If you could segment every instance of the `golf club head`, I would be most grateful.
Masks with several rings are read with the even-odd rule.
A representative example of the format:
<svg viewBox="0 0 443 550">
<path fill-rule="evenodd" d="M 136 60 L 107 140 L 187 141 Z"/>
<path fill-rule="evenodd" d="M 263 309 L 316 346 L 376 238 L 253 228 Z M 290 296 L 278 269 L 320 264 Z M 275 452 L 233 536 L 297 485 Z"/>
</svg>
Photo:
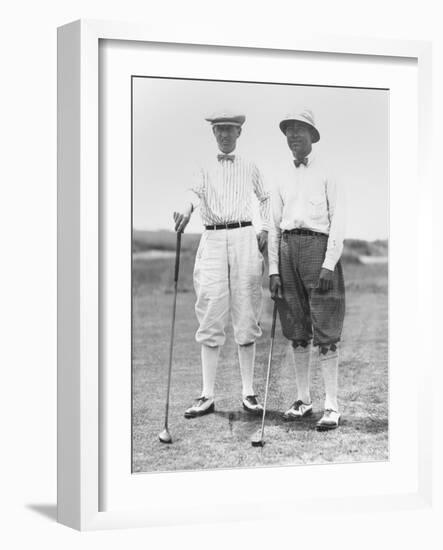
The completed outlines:
<svg viewBox="0 0 443 550">
<path fill-rule="evenodd" d="M 254 447 L 263 447 L 265 444 L 265 442 L 261 439 L 257 440 L 253 440 L 251 441 L 251 445 Z"/>
<path fill-rule="evenodd" d="M 162 443 L 171 444 L 172 442 L 172 438 L 167 428 L 165 428 L 159 435 L 159 439 Z"/>
</svg>

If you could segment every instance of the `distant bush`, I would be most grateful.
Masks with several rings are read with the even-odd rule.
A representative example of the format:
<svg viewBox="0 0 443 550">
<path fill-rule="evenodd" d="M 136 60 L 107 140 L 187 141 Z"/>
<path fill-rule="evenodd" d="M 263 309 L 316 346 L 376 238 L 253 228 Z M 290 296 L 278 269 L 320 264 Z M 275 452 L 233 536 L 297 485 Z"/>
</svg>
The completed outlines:
<svg viewBox="0 0 443 550">
<path fill-rule="evenodd" d="M 133 252 L 138 252 L 151 250 L 174 251 L 176 246 L 176 236 L 175 232 L 166 230 L 152 231 L 147 231 L 133 230 L 133 237 L 132 248 Z M 359 256 L 388 256 L 388 240 L 380 240 L 370 241 L 355 239 L 346 239 L 344 243 L 344 249 L 342 257 L 342 262 L 353 263 L 359 263 Z M 182 250 L 185 252 L 196 252 L 200 238 L 200 234 L 190 233 L 184 233 L 182 239 Z"/>
<path fill-rule="evenodd" d="M 172 231 L 161 230 L 157 231 L 149 231 L 133 230 L 132 252 L 136 252 L 152 250 L 173 251 L 176 247 L 176 233 Z M 181 247 L 183 251 L 193 251 L 197 249 L 200 238 L 200 234 L 183 233 Z"/>
<path fill-rule="evenodd" d="M 354 255 L 361 256 L 388 256 L 388 240 L 382 240 L 370 241 L 355 239 L 346 239 L 344 243 L 344 254 Z"/>
<path fill-rule="evenodd" d="M 348 251 L 344 251 L 342 254 L 341 258 L 340 258 L 342 263 L 349 264 L 360 264 L 362 263 L 359 257 L 359 255 L 353 252 Z"/>
</svg>

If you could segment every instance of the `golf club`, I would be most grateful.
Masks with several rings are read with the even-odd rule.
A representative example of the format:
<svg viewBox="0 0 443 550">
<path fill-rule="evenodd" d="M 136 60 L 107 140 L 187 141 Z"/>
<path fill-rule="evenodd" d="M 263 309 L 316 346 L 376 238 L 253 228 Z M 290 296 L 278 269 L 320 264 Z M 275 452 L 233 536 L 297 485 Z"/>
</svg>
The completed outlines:
<svg viewBox="0 0 443 550">
<path fill-rule="evenodd" d="M 174 335 L 176 311 L 176 306 L 178 286 L 179 268 L 180 260 L 181 238 L 182 232 L 177 232 L 175 263 L 174 284 L 174 292 L 172 314 L 172 321 L 169 352 L 169 361 L 168 374 L 167 387 L 164 430 L 159 434 L 159 438 L 162 443 L 172 443 L 172 439 L 168 427 L 169 403 L 172 367 L 173 351 Z"/>
<path fill-rule="evenodd" d="M 264 438 L 264 431 L 265 419 L 267 403 L 269 386 L 271 367 L 273 350 L 275 333 L 277 310 L 277 297 L 274 301 L 272 321 L 271 334 L 271 341 L 269 354 L 268 361 L 266 382 L 265 389 L 265 395 L 263 407 L 262 420 L 260 434 L 259 438 L 252 438 L 251 445 L 255 447 L 263 447 L 265 443 Z"/>
</svg>

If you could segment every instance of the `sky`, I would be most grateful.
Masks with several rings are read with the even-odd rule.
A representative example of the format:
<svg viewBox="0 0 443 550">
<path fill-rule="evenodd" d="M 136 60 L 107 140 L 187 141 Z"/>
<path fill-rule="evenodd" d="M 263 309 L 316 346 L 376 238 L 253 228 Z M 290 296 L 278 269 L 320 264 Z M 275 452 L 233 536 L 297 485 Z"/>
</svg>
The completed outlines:
<svg viewBox="0 0 443 550">
<path fill-rule="evenodd" d="M 271 191 L 285 172 L 282 168 L 293 158 L 278 125 L 287 113 L 299 112 L 308 107 L 313 113 L 322 139 L 312 146 L 316 156 L 322 160 L 345 188 L 347 200 L 347 222 L 346 237 L 371 240 L 388 238 L 389 162 L 389 92 L 384 90 L 319 87 L 314 86 L 164 79 L 136 77 L 133 81 L 133 229 L 173 229 L 172 211 L 183 209 L 184 192 L 189 185 L 196 166 L 217 154 L 218 150 L 210 125 L 204 118 L 219 110 L 234 111 L 247 117 L 235 151 L 256 163 L 263 175 L 267 186 Z M 197 210 L 188 225 L 187 232 L 202 232 L 202 223 Z"/>
</svg>

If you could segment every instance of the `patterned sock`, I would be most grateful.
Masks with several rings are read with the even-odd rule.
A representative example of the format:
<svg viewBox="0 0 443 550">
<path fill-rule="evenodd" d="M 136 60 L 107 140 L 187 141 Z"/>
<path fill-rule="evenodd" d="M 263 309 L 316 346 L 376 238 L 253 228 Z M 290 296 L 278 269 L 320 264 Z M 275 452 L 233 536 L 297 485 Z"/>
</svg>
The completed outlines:
<svg viewBox="0 0 443 550">
<path fill-rule="evenodd" d="M 256 346 L 255 341 L 253 344 L 246 346 L 242 346 L 238 345 L 238 352 L 242 382 L 242 393 L 243 397 L 254 395 L 253 382 L 254 369 L 255 357 Z"/>
<path fill-rule="evenodd" d="M 220 348 L 219 346 L 212 347 L 204 345 L 202 345 L 201 349 L 202 371 L 203 388 L 201 395 L 210 398 L 214 398 L 214 392 L 216 373 Z"/>
<path fill-rule="evenodd" d="M 338 365 L 339 357 L 338 348 L 334 351 L 329 350 L 326 354 L 320 354 L 320 361 L 323 375 L 325 390 L 325 409 L 331 409 L 338 412 L 337 388 L 338 388 Z"/>
<path fill-rule="evenodd" d="M 295 348 L 292 346 L 294 362 L 297 390 L 297 399 L 302 401 L 306 404 L 311 404 L 310 387 L 310 364 L 311 344 L 309 344 L 305 347 L 299 346 Z"/>
</svg>

